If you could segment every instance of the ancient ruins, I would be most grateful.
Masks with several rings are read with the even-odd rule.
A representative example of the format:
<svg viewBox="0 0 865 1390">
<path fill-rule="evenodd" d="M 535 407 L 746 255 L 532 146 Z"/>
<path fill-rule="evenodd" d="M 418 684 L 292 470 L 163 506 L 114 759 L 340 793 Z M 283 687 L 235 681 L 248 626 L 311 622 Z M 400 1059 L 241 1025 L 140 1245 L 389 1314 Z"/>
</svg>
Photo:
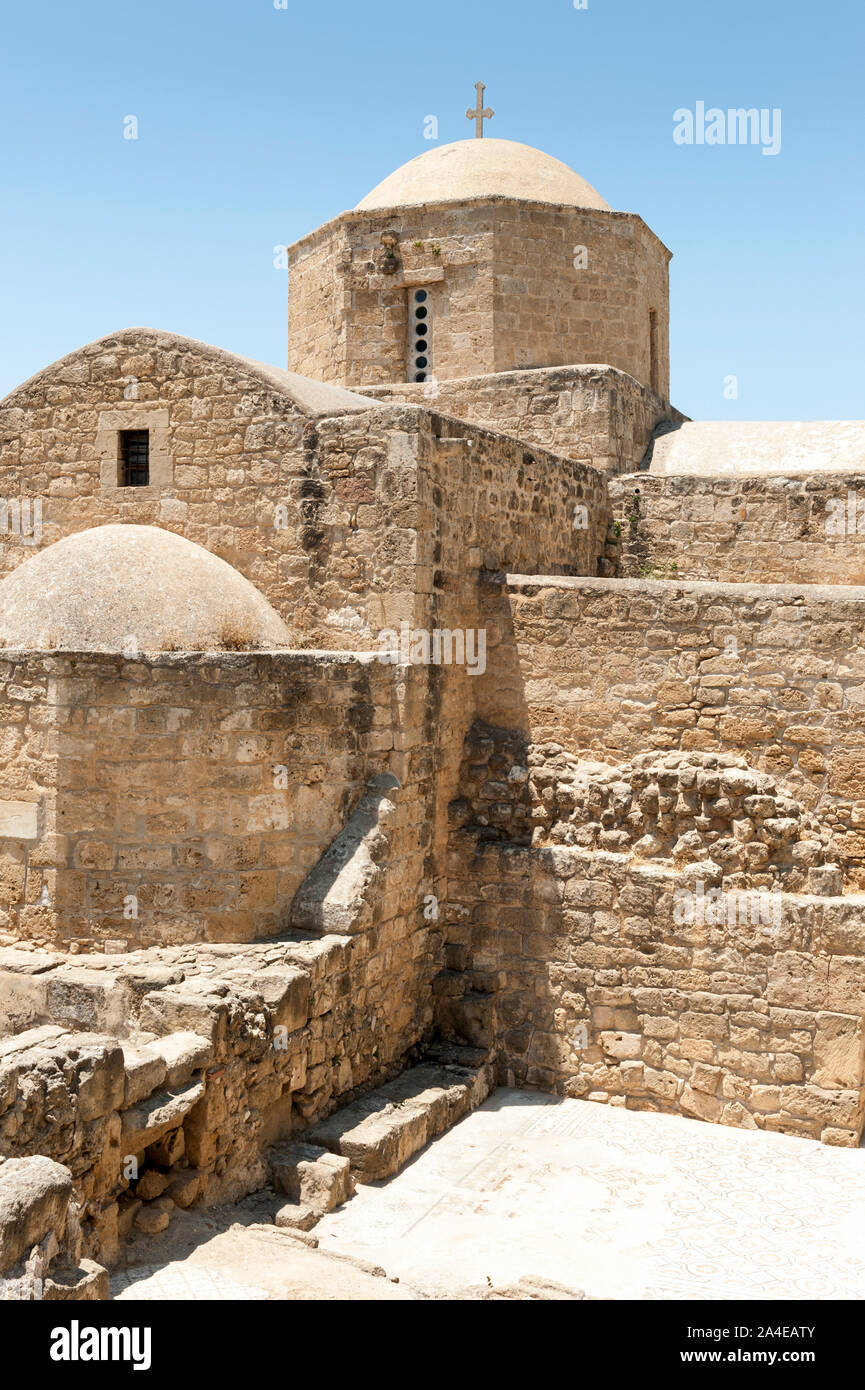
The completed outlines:
<svg viewBox="0 0 865 1390">
<path fill-rule="evenodd" d="M 288 371 L 151 328 L 116 331 L 49 366 L 0 402 L 0 679 L 0 1277 L 22 1297 L 103 1298 L 129 1235 L 164 1231 L 176 1210 L 236 1200 L 271 1183 L 284 1195 L 284 1227 L 306 1230 L 362 1183 L 390 1174 L 500 1084 L 856 1147 L 865 1125 L 865 568 L 857 499 L 865 495 L 865 424 L 701 425 L 669 404 L 668 251 L 637 214 L 616 212 L 574 172 L 542 152 L 488 136 L 432 148 L 290 250 Z"/>
</svg>

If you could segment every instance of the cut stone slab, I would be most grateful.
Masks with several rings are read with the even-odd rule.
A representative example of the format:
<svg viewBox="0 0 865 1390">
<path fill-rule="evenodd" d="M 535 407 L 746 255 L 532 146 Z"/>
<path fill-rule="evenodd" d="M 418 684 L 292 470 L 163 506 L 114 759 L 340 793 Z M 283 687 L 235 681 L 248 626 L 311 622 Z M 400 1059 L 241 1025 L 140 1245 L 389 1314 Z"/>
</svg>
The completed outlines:
<svg viewBox="0 0 865 1390">
<path fill-rule="evenodd" d="M 490 1087 L 484 1071 L 423 1064 L 402 1073 L 399 1077 L 320 1122 L 305 1136 L 310 1141 L 348 1158 L 359 1181 L 369 1183 L 396 1173 L 428 1142 L 485 1099 Z"/>
<path fill-rule="evenodd" d="M 124 1105 L 127 1109 L 149 1096 L 159 1087 L 163 1086 L 166 1080 L 167 1066 L 165 1059 L 161 1053 L 151 1050 L 149 1045 L 143 1048 L 136 1048 L 124 1041 L 122 1044 L 124 1056 L 125 1082 Z"/>
<path fill-rule="evenodd" d="M 123 1112 L 123 1126 L 121 1137 L 124 1152 L 138 1154 L 158 1140 L 170 1130 L 178 1127 L 192 1108 L 204 1095 L 204 1084 L 199 1082 L 176 1091 L 165 1089 L 158 1092 L 142 1103 Z"/>
<path fill-rule="evenodd" d="M 40 974 L 61 964 L 65 960 L 63 956 L 40 951 L 32 951 L 24 950 L 13 947 L 5 947 L 0 950 L 0 971 L 8 971 L 25 974 Z"/>
<path fill-rule="evenodd" d="M 273 966 L 251 975 L 250 983 L 253 989 L 260 993 L 268 1007 L 274 1014 L 273 1022 L 275 1027 L 282 1027 L 291 1032 L 305 1025 L 309 1015 L 309 1003 L 311 988 L 311 980 L 308 972 L 293 966 Z"/>
<path fill-rule="evenodd" d="M 299 1143 L 281 1146 L 271 1152 L 269 1163 L 272 1182 L 277 1191 L 283 1192 L 295 1202 L 312 1207 L 318 1214 L 333 1210 L 354 1195 L 355 1183 L 349 1159 L 312 1144 Z"/>
<path fill-rule="evenodd" d="M 50 1043 L 66 1033 L 65 1029 L 52 1025 L 44 1025 L 31 1028 L 13 1037 L 5 1038 L 0 1041 L 0 1059 L 26 1051 L 30 1048 Z"/>
<path fill-rule="evenodd" d="M 322 1212 L 311 1206 L 295 1203 L 287 1203 L 278 1210 L 273 1220 L 276 1227 L 309 1231 L 321 1217 Z"/>
<path fill-rule="evenodd" d="M 164 1060 L 166 1069 L 165 1084 L 170 1088 L 181 1086 L 190 1081 L 195 1072 L 203 1069 L 212 1060 L 213 1048 L 209 1039 L 189 1031 L 179 1031 L 160 1038 L 155 1042 L 148 1044 L 142 1049 L 144 1053 L 158 1055 Z"/>
</svg>

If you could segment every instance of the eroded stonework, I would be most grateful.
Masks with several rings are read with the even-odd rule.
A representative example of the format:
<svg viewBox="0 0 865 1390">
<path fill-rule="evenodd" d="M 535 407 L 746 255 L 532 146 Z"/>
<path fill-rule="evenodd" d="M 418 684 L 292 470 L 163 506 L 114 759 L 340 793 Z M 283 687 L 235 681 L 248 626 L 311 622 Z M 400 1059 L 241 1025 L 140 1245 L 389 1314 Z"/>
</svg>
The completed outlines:
<svg viewBox="0 0 865 1390">
<path fill-rule="evenodd" d="M 605 1103 L 857 1146 L 865 1125 L 865 606 L 851 450 L 861 431 L 843 432 L 846 469 L 787 479 L 774 468 L 736 476 L 681 472 L 687 423 L 668 401 L 667 252 L 636 215 L 615 213 L 565 169 L 571 204 L 477 192 L 472 154 L 460 196 L 349 212 L 291 248 L 290 361 L 317 381 L 153 329 L 125 329 L 74 352 L 0 401 L 0 1009 L 0 1273 L 15 1297 L 100 1298 L 129 1233 L 158 1234 L 179 1208 L 234 1199 L 270 1183 L 287 1198 L 277 1224 L 303 1233 L 362 1183 L 388 1175 L 503 1081 Z M 406 355 L 408 296 L 422 287 L 432 313 L 432 374 L 413 380 Z M 132 486 L 123 464 L 127 430 L 148 441 L 150 472 Z"/>
</svg>

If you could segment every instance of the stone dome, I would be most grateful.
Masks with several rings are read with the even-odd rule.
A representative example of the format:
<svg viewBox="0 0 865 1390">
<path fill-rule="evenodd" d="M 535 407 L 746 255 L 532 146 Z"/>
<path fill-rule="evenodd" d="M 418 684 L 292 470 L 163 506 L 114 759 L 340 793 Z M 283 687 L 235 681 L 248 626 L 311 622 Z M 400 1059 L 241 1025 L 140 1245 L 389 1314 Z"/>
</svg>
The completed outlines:
<svg viewBox="0 0 865 1390">
<path fill-rule="evenodd" d="M 493 138 L 474 138 L 434 147 L 403 165 L 381 182 L 357 204 L 356 210 L 374 210 L 441 202 L 463 202 L 473 199 L 497 196 L 610 211 L 609 205 L 589 184 L 564 163 L 541 151 L 517 142 Z"/>
<path fill-rule="evenodd" d="M 140 651 L 265 649 L 290 645 L 288 629 L 263 595 L 231 565 L 184 537 L 157 527 L 116 523 L 88 529 L 61 540 L 35 554 L 0 581 L 0 647 L 30 650 L 52 649 L 133 654 L 132 638 Z"/>
</svg>

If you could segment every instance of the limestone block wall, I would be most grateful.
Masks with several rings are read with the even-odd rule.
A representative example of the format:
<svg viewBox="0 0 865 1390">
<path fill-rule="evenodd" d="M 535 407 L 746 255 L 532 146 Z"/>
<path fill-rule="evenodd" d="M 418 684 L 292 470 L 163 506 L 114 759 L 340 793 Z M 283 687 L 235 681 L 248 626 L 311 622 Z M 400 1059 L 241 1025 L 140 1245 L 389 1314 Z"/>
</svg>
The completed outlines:
<svg viewBox="0 0 865 1390">
<path fill-rule="evenodd" d="M 745 585 L 658 581 L 513 577 L 504 591 L 489 586 L 487 671 L 477 687 L 477 710 L 484 719 L 527 734 L 534 743 L 556 740 L 570 751 L 620 760 L 652 750 L 724 751 L 744 754 L 750 763 L 773 776 L 832 831 L 834 852 L 850 886 L 865 886 L 865 769 L 861 725 L 865 655 L 865 590 L 854 588 Z"/>
<path fill-rule="evenodd" d="M 411 385 L 359 388 L 360 393 L 379 400 L 412 401 L 483 426 L 500 430 L 532 447 L 538 446 L 560 456 L 580 460 L 607 474 L 629 473 L 641 463 L 656 427 L 662 421 L 684 419 L 668 402 L 623 372 L 608 366 L 570 366 L 505 372 Z"/>
<path fill-rule="evenodd" d="M 272 936 L 286 927 L 293 894 L 336 834 L 370 777 L 396 763 L 418 801 L 410 837 L 401 859 L 411 911 L 415 910 L 429 847 L 417 831 L 432 797 L 419 685 L 426 672 L 385 665 L 375 657 L 282 653 L 169 654 L 133 662 L 110 656 L 7 656 L 0 665 L 5 694 L 2 712 L 7 757 L 0 781 L 3 926 L 8 938 L 120 951 L 157 942 L 243 940 Z"/>
<path fill-rule="evenodd" d="M 131 330 L 91 345 L 37 376 L 0 403 L 0 496 L 22 511 L 22 497 L 30 503 L 29 532 L 0 524 L 0 567 L 10 569 L 62 536 L 111 521 L 165 526 L 224 558 L 259 588 L 283 617 L 298 647 L 378 650 L 378 635 L 424 608 L 431 576 L 418 554 L 419 471 L 439 441 L 470 432 L 415 407 L 353 404 L 332 414 L 309 413 L 320 402 L 314 382 L 292 388 L 228 354 L 150 330 Z M 591 472 L 505 438 L 475 430 L 472 471 L 443 483 L 462 490 L 452 498 L 496 541 L 496 562 L 503 567 L 528 564 L 525 520 L 538 532 L 535 566 L 595 574 L 602 549 L 597 532 L 605 523 L 601 482 Z M 105 482 L 101 419 L 109 415 L 115 448 L 118 423 L 152 428 L 152 448 L 158 435 L 151 410 L 159 414 L 160 481 L 146 488 L 121 488 Z M 594 498 L 589 526 L 575 531 L 573 506 L 588 492 Z M 39 503 L 39 535 L 32 529 Z M 131 381 L 137 394 L 126 400 Z"/>
<path fill-rule="evenodd" d="M 535 205 L 503 202 L 498 211 L 495 244 L 495 371 L 586 362 L 607 362 L 664 397 L 669 397 L 669 252 L 639 216 L 582 209 L 549 209 Z M 586 269 L 577 269 L 574 261 L 584 246 Z M 654 310 L 654 349 L 650 341 L 650 310 Z"/>
<path fill-rule="evenodd" d="M 496 222 L 494 209 L 486 204 L 399 209 L 391 213 L 346 213 L 289 247 L 288 367 L 304 375 L 353 387 L 406 380 L 409 290 L 419 285 L 427 289 L 432 319 L 436 373 L 445 376 L 494 370 L 493 297 L 493 244 Z M 382 271 L 382 234 L 395 233 L 399 241 L 397 274 Z"/>
<path fill-rule="evenodd" d="M 359 435 L 362 426 L 357 416 L 322 422 L 317 428 L 305 486 L 318 495 L 305 503 L 309 587 L 297 594 L 286 620 L 308 643 L 379 650 L 382 630 L 426 621 L 431 603 L 446 604 L 443 593 L 455 594 L 468 585 L 474 594 L 478 569 L 526 564 L 529 556 L 555 572 L 597 573 L 609 525 L 605 480 L 595 469 L 579 463 L 566 463 L 544 451 L 440 415 L 407 406 L 391 411 L 388 434 L 376 439 Z"/>
<path fill-rule="evenodd" d="M 585 362 L 608 362 L 663 396 L 669 395 L 669 252 L 637 215 L 557 206 L 493 197 L 460 204 L 433 204 L 374 212 L 347 212 L 289 248 L 289 368 L 305 375 L 355 388 L 407 380 L 407 294 L 419 285 L 427 290 L 432 326 L 432 364 L 438 381 L 493 372 Z M 382 235 L 396 236 L 395 261 L 386 258 Z"/>
<path fill-rule="evenodd" d="M 824 825 L 741 757 L 688 751 L 642 754 L 625 764 L 576 759 L 557 744 L 533 745 L 516 731 L 477 722 L 466 739 L 458 799 L 451 805 L 450 872 L 445 928 L 446 969 L 436 978 L 437 1017 L 446 1035 L 494 1048 L 502 1080 L 642 1109 L 661 1109 L 743 1127 L 778 1129 L 848 1146 L 857 1144 L 865 1121 L 865 991 L 861 968 L 865 895 L 840 896 L 841 873 L 824 858 L 832 840 Z"/>
<path fill-rule="evenodd" d="M 824 583 L 861 585 L 865 580 L 865 475 L 853 473 L 766 477 L 669 476 L 640 472 L 610 480 L 611 507 L 618 531 L 621 574 L 630 577 L 644 576 L 757 583 Z"/>
<path fill-rule="evenodd" d="M 0 746 L 2 750 L 2 769 L 0 773 L 0 932 L 27 934 L 30 916 L 41 911 L 39 904 L 60 853 L 56 825 L 57 752 L 54 727 L 52 678 L 41 655 L 24 654 L 16 661 L 0 661 Z"/>
<path fill-rule="evenodd" d="M 719 1123 L 798 1134 L 849 1147 L 858 1144 L 865 1120 L 863 1061 L 865 1001 L 861 970 L 865 898 L 778 894 L 766 919 L 754 911 L 755 894 L 725 898 L 723 920 L 683 922 L 676 912 L 676 891 L 696 884 L 671 865 L 653 866 L 620 853 L 570 848 L 534 848 L 474 841 L 453 847 L 464 852 L 463 872 L 450 880 L 449 954 L 452 964 L 464 959 L 470 992 L 463 1003 L 445 991 L 462 989 L 462 980 L 446 974 L 438 983 L 443 1026 L 456 1037 L 492 1035 L 499 1048 L 501 1080 L 632 1107 L 681 1113 Z"/>
<path fill-rule="evenodd" d="M 205 345 L 151 330 L 129 330 L 98 341 L 45 370 L 0 402 L 0 497 L 21 509 L 21 499 L 29 499 L 29 534 L 15 530 L 15 517 L 0 529 L 0 573 L 32 556 L 34 543 L 45 546 L 68 534 L 113 521 L 165 526 L 219 555 L 259 587 L 291 625 L 291 611 L 316 575 L 315 516 L 320 509 L 316 459 L 315 417 L 288 392 L 284 378 Z M 151 486 L 117 487 L 117 431 L 126 427 L 151 431 Z M 364 416 L 350 436 L 355 454 L 382 442 L 373 413 Z M 349 563 L 333 569 L 335 586 L 351 584 Z M 115 452 L 113 474 L 104 455 L 112 446 Z M 39 507 L 39 535 L 32 534 L 36 503 Z"/>
</svg>

